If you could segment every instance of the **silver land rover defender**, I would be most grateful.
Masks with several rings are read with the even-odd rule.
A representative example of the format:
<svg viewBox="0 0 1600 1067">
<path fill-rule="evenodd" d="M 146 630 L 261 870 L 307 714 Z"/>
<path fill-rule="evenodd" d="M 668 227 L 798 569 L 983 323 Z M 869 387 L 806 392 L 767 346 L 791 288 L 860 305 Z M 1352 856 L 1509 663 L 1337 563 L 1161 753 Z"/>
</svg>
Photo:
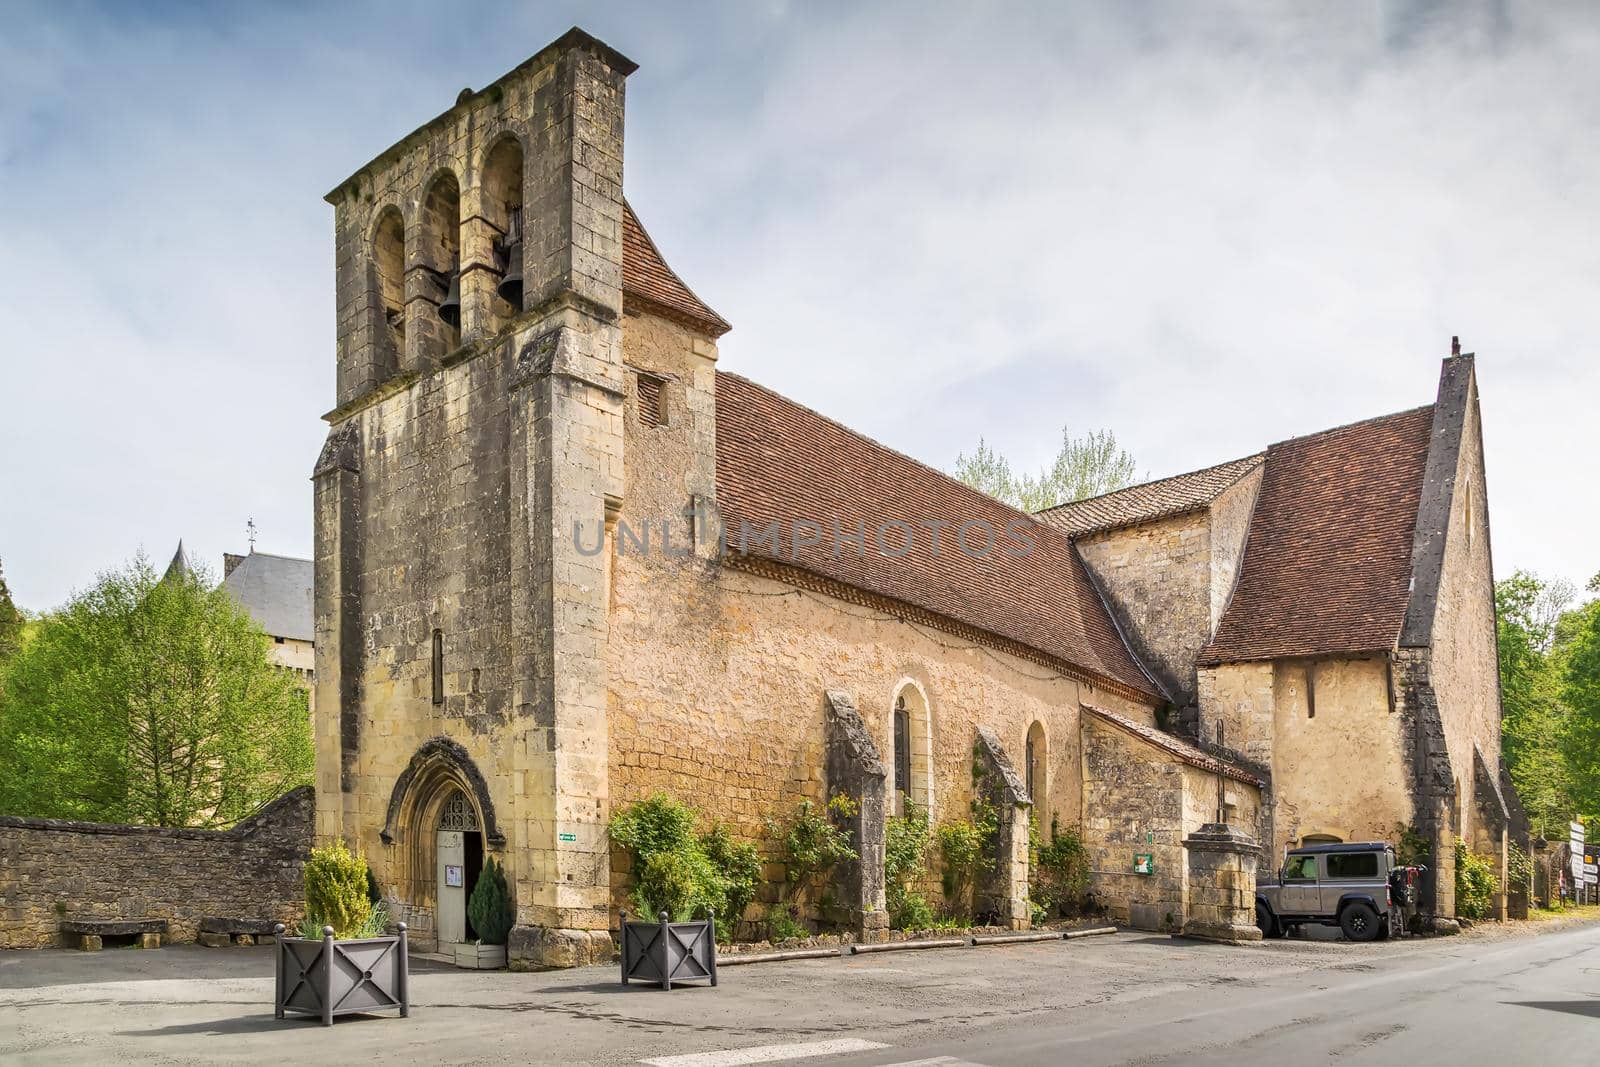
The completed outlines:
<svg viewBox="0 0 1600 1067">
<path fill-rule="evenodd" d="M 1292 929 L 1307 924 L 1338 926 L 1351 941 L 1369 941 L 1404 933 L 1415 905 L 1422 868 L 1398 866 L 1393 848 L 1383 841 L 1310 845 L 1290 850 L 1276 880 L 1268 878 L 1258 882 L 1256 894 L 1256 921 L 1264 937 L 1282 937 Z"/>
</svg>

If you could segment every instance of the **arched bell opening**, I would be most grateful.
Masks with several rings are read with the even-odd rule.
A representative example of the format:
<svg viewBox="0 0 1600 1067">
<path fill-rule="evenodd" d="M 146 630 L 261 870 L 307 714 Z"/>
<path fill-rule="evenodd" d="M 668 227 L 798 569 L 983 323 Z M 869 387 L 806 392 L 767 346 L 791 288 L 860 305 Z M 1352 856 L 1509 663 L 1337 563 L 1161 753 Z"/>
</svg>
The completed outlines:
<svg viewBox="0 0 1600 1067">
<path fill-rule="evenodd" d="M 513 137 L 507 136 L 493 146 L 485 159 L 482 180 L 483 187 L 482 206 L 485 219 L 496 234 L 494 248 L 500 277 L 495 287 L 494 316 L 500 322 L 510 321 L 525 308 L 523 281 L 525 257 L 523 202 L 524 157 L 521 144 Z"/>
<path fill-rule="evenodd" d="M 398 372 L 405 349 L 406 330 L 405 315 L 405 227 L 400 211 L 392 205 L 381 210 L 372 232 L 369 251 L 369 293 L 374 352 L 374 377 L 376 382 L 385 381 Z"/>
<path fill-rule="evenodd" d="M 439 173 L 429 185 L 423 198 L 420 218 L 421 228 L 421 264 L 427 276 L 427 281 L 436 291 L 435 303 L 437 323 L 432 324 L 436 332 L 429 339 L 427 357 L 436 359 L 460 346 L 461 338 L 461 200 L 459 183 L 453 172 L 446 170 Z"/>
</svg>

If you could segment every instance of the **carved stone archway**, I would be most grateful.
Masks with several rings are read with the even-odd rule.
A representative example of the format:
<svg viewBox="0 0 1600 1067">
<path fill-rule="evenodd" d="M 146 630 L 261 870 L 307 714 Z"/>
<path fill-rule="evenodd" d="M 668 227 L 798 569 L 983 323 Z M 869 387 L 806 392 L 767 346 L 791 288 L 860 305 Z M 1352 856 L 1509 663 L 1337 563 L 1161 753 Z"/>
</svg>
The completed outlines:
<svg viewBox="0 0 1600 1067">
<path fill-rule="evenodd" d="M 387 808 L 385 824 L 380 836 L 386 845 L 396 844 L 399 829 L 408 825 L 407 815 L 428 799 L 442 780 L 452 779 L 470 796 L 477 810 L 486 844 L 496 851 L 505 849 L 506 839 L 499 829 L 493 804 L 484 777 L 464 747 L 452 739 L 440 736 L 429 740 L 419 747 L 406 768 L 396 780 Z"/>
</svg>

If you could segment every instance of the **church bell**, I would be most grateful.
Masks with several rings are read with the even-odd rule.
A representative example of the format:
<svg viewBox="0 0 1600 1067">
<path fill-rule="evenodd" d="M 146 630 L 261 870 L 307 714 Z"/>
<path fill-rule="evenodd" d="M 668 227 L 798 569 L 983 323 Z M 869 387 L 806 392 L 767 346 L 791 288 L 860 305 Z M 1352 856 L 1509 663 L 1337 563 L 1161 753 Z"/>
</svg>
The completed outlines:
<svg viewBox="0 0 1600 1067">
<path fill-rule="evenodd" d="M 510 228 L 505 240 L 506 271 L 497 288 L 498 295 L 518 310 L 522 309 L 523 289 L 523 246 L 521 230 L 521 208 L 513 208 L 510 213 Z"/>
<path fill-rule="evenodd" d="M 449 326 L 459 329 L 461 312 L 460 273 L 458 269 L 450 275 L 447 290 L 443 300 L 438 307 L 438 314 L 440 319 Z"/>
</svg>

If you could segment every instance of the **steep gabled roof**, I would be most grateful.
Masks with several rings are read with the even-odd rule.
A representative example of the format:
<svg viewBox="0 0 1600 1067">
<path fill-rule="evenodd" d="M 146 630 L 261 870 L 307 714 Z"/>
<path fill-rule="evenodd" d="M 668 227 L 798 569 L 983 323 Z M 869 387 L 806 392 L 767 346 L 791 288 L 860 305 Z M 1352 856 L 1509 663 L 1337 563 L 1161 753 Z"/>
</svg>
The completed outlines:
<svg viewBox="0 0 1600 1067">
<path fill-rule="evenodd" d="M 771 545 L 746 542 L 747 555 L 778 562 L 884 598 L 906 604 L 1009 641 L 1150 698 L 1166 699 L 1124 643 L 1065 534 L 740 376 L 717 373 L 717 491 L 733 559 L 739 553 L 743 521 L 756 531 L 776 522 L 781 532 Z M 985 556 L 959 548 L 957 527 L 971 519 L 995 533 L 996 547 Z M 794 522 L 815 522 L 824 534 L 816 545 L 795 544 Z M 845 534 L 864 528 L 864 551 L 833 538 L 834 523 Z M 982 526 L 969 527 L 969 548 L 985 544 Z M 936 549 L 929 523 L 945 523 Z M 895 522 L 914 530 L 908 549 L 901 528 Z"/>
<path fill-rule="evenodd" d="M 1240 459 L 1043 510 L 1035 516 L 1074 537 L 1121 528 L 1195 511 L 1207 506 L 1229 487 L 1260 466 L 1266 456 L 1263 452 Z"/>
<path fill-rule="evenodd" d="M 1199 664 L 1383 651 L 1396 647 L 1409 596 L 1413 542 L 1433 419 L 1432 405 L 1283 442 L 1270 446 L 1235 591 L 1210 644 L 1200 651 Z"/>
<path fill-rule="evenodd" d="M 1218 758 L 1185 741 L 1154 727 L 1139 723 L 1117 713 L 1081 702 L 1080 708 L 1086 714 L 1164 751 L 1189 765 L 1260 787 L 1266 783 L 1256 775 L 1232 763 Z"/>
<path fill-rule="evenodd" d="M 625 297 L 640 301 L 657 311 L 717 337 L 729 330 L 731 326 L 698 298 L 666 263 L 626 199 L 623 205 L 623 285 Z"/>
<path fill-rule="evenodd" d="M 312 599 L 314 568 L 312 560 L 280 556 L 251 551 L 227 575 L 221 586 L 270 636 L 306 641 L 314 640 L 313 603 Z"/>
</svg>

